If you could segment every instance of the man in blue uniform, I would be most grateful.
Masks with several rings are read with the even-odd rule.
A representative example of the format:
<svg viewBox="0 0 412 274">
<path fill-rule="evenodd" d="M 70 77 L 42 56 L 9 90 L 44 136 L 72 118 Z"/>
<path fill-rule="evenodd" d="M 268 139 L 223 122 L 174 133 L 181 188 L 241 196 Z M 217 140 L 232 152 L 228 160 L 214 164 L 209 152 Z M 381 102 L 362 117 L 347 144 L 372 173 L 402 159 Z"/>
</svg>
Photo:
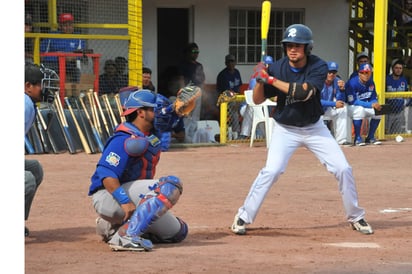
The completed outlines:
<svg viewBox="0 0 412 274">
<path fill-rule="evenodd" d="M 375 115 L 375 111 L 379 111 L 382 107 L 378 102 L 376 90 L 376 86 L 372 78 L 372 65 L 365 63 L 360 66 L 358 75 L 350 79 L 345 86 L 346 99 L 348 103 L 348 115 L 352 118 L 355 134 L 355 145 L 362 146 L 369 144 L 380 145 L 381 143 L 379 140 L 375 139 L 375 133 L 381 119 L 381 115 Z M 369 124 L 369 130 L 364 142 L 361 135 L 361 127 L 364 118 L 371 118 Z"/>
<path fill-rule="evenodd" d="M 351 167 L 347 161 L 340 147 L 333 137 L 321 118 L 323 112 L 320 100 L 320 92 L 323 86 L 328 70 L 326 62 L 311 53 L 313 45 L 312 32 L 307 26 L 300 24 L 295 24 L 288 27 L 284 34 L 282 42 L 286 56 L 274 62 L 269 68 L 267 73 L 264 69 L 256 73 L 257 82 L 253 90 L 253 97 L 254 103 L 259 104 L 268 98 L 277 96 L 277 106 L 274 114 L 275 124 L 272 135 L 276 137 L 271 139 L 267 157 L 266 164 L 260 171 L 253 183 L 243 204 L 238 210 L 231 227 L 233 233 L 242 235 L 246 233 L 246 226 L 254 221 L 263 202 L 271 187 L 285 170 L 292 154 L 300 147 L 304 146 L 314 154 L 327 169 L 338 181 L 338 185 L 342 198 L 347 220 L 353 229 L 365 234 L 373 234 L 372 228 L 364 219 L 365 213 L 364 209 L 358 206 L 357 190 Z"/>
<path fill-rule="evenodd" d="M 92 196 L 94 207 L 99 216 L 97 220 L 97 232 L 110 246 L 112 250 L 149 251 L 153 248 L 152 242 L 157 243 L 176 243 L 184 240 L 188 232 L 187 224 L 167 210 L 176 204 L 182 192 L 182 182 L 176 176 L 166 176 L 159 179 L 154 178 L 162 147 L 162 142 L 170 142 L 170 134 L 161 134 L 154 128 L 155 114 L 158 102 L 157 96 L 148 90 L 138 90 L 131 93 L 125 102 L 123 115 L 126 117 L 126 121 L 117 127 L 113 136 L 109 138 L 92 177 L 88 195 Z"/>
<path fill-rule="evenodd" d="M 69 38 L 57 39 L 51 38 L 42 40 L 40 47 L 40 51 L 43 53 L 54 52 L 65 52 L 72 53 L 80 50 L 85 49 L 85 41 L 80 39 L 75 38 Z M 77 64 L 80 59 L 76 57 L 66 57 L 66 73 L 68 82 L 80 82 L 80 70 Z M 54 33 L 69 34 L 74 34 L 74 18 L 72 14 L 68 13 L 62 13 L 59 17 L 59 31 Z M 42 62 L 45 66 L 50 68 L 59 73 L 58 57 L 51 56 L 47 56 L 42 58 Z"/>
</svg>

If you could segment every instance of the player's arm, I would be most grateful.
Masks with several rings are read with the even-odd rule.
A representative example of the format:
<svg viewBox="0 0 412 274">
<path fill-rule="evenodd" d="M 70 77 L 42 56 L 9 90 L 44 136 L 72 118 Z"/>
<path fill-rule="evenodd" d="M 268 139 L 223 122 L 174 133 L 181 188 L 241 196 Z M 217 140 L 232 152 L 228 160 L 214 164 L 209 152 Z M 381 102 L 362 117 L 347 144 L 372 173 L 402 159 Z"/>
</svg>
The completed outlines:
<svg viewBox="0 0 412 274">
<path fill-rule="evenodd" d="M 125 190 L 120 184 L 119 180 L 116 178 L 111 177 L 107 177 L 103 179 L 103 184 L 105 188 L 113 197 L 119 204 L 123 210 L 125 214 L 124 219 L 122 220 L 126 221 L 131 217 L 136 208 L 135 204 L 132 201 L 127 194 Z"/>
</svg>

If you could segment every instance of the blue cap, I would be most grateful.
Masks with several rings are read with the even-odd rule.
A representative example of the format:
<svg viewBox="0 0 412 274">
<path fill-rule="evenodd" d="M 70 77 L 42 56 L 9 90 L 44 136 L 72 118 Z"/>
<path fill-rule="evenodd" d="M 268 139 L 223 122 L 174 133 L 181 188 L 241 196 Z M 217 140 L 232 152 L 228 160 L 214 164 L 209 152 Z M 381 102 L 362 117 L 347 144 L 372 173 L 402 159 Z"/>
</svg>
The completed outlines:
<svg viewBox="0 0 412 274">
<path fill-rule="evenodd" d="M 338 67 L 339 67 L 337 63 L 332 61 L 331 61 L 327 63 L 328 67 L 328 70 L 331 71 L 338 71 Z"/>
<path fill-rule="evenodd" d="M 361 64 L 358 72 L 372 72 L 372 66 L 370 64 L 366 63 L 362 64 Z"/>
<path fill-rule="evenodd" d="M 266 56 L 264 60 L 264 63 L 268 65 L 272 64 L 273 62 L 273 58 L 270 56 Z"/>
</svg>

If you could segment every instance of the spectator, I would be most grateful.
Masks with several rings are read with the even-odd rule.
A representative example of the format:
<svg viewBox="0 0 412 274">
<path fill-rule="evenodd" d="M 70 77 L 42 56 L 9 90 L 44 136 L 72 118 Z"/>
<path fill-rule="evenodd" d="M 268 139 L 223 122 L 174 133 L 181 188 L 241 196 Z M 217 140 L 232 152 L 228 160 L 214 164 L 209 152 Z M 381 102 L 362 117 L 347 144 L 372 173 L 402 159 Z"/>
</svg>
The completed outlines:
<svg viewBox="0 0 412 274">
<path fill-rule="evenodd" d="M 34 122 L 36 117 L 36 103 L 41 102 L 42 100 L 42 84 L 43 74 L 38 66 L 30 63 L 25 64 L 25 86 L 24 84 L 25 110 L 25 135 L 28 133 Z M 43 179 L 43 168 L 39 161 L 34 159 L 25 159 L 25 221 L 29 220 L 28 219 L 32 203 L 35 195 Z M 29 230 L 25 225 L 25 237 L 29 236 Z"/>
<path fill-rule="evenodd" d="M 104 68 L 104 73 L 99 76 L 99 95 L 108 94 L 114 94 L 119 92 L 120 88 L 122 88 L 121 84 L 121 80 L 117 72 L 116 67 L 115 61 L 114 61 L 110 59 L 105 61 Z"/>
<path fill-rule="evenodd" d="M 127 63 L 128 63 L 125 57 L 119 56 L 115 58 L 115 63 L 118 76 L 120 83 L 119 83 L 121 87 L 125 87 L 128 86 L 128 82 Z"/>
<path fill-rule="evenodd" d="M 144 67 L 143 66 L 142 73 L 142 81 L 143 89 L 147 89 L 152 91 L 154 92 L 156 91 L 155 87 L 152 82 L 151 79 L 152 74 L 152 70 L 150 68 Z"/>
<path fill-rule="evenodd" d="M 366 63 L 370 64 L 370 60 L 368 54 L 365 52 L 361 52 L 357 55 L 356 59 L 357 65 L 358 70 L 359 68 L 362 64 L 366 64 Z M 349 80 L 356 76 L 358 76 L 358 71 L 356 70 L 350 75 Z"/>
<path fill-rule="evenodd" d="M 348 111 L 345 102 L 344 90 L 345 82 L 337 76 L 338 70 L 338 64 L 335 62 L 328 62 L 328 72 L 321 94 L 321 103 L 324 111 L 323 118 L 325 122 L 331 122 L 332 125 L 327 124 L 329 128 L 332 132 L 337 142 L 341 145 L 347 145 L 351 144 L 351 121 L 348 116 Z"/>
<path fill-rule="evenodd" d="M 405 100 L 401 98 L 397 98 L 395 99 L 387 99 L 386 103 L 391 105 L 393 112 L 390 114 L 385 115 L 385 133 L 390 134 L 401 133 L 402 129 L 404 112 L 404 108 Z M 396 59 L 392 62 L 391 67 L 392 73 L 386 76 L 386 92 L 393 92 L 408 91 L 408 82 L 403 75 L 404 62 L 400 59 Z"/>
<path fill-rule="evenodd" d="M 369 144 L 380 145 L 381 143 L 379 140 L 375 139 L 375 132 L 381 120 L 381 116 L 375 116 L 375 110 L 379 111 L 382 107 L 378 102 L 376 90 L 376 86 L 372 78 L 372 66 L 366 62 L 360 66 L 358 73 L 358 75 L 352 78 L 346 83 L 345 88 L 346 98 L 349 105 L 348 110 L 349 116 L 353 119 L 353 123 L 355 134 L 355 145 L 362 146 Z M 364 142 L 361 135 L 361 127 L 364 118 L 371 118 L 369 124 L 369 131 Z"/>
<path fill-rule="evenodd" d="M 179 67 L 180 72 L 183 76 L 185 85 L 192 84 L 199 87 L 204 91 L 205 76 L 202 64 L 197 61 L 199 54 L 199 46 L 195 43 L 189 43 L 184 50 L 184 59 L 181 63 Z M 184 118 L 184 120 L 186 131 L 186 142 L 192 142 L 195 132 L 197 128 L 197 123 L 200 119 L 201 112 L 202 106 L 202 95 L 196 101 L 196 105 L 193 111 L 189 116 Z"/>
<path fill-rule="evenodd" d="M 239 70 L 235 68 L 236 64 L 236 59 L 234 55 L 229 54 L 225 56 L 225 68 L 218 73 L 216 83 L 217 95 L 218 97 L 222 91 L 229 90 L 239 94 L 242 83 L 241 76 Z M 240 134 L 239 109 L 239 103 L 235 102 L 231 102 L 228 104 L 229 118 L 229 124 L 232 128 L 232 131 L 237 133 L 234 135 Z M 215 107 L 215 99 L 213 103 L 209 102 L 210 107 Z"/>
<path fill-rule="evenodd" d="M 67 38 L 61 39 L 51 38 L 49 39 L 44 39 L 41 43 L 40 49 L 42 53 L 57 52 L 66 52 L 70 53 L 78 51 L 85 49 L 85 41 L 80 39 L 74 38 Z M 66 57 L 66 82 L 80 82 L 80 58 L 76 57 Z M 59 15 L 59 30 L 55 33 L 68 34 L 74 34 L 74 18 L 72 14 L 68 13 L 63 13 Z M 47 57 L 43 57 L 42 62 L 45 66 L 55 71 L 60 74 L 59 69 L 58 61 L 58 57 L 49 56 Z"/>
<path fill-rule="evenodd" d="M 25 38 L 25 63 L 34 63 L 33 56 L 33 38 Z M 27 14 L 25 18 L 25 31 L 26 33 L 30 33 L 33 31 L 32 20 L 32 16 L 29 14 Z"/>
</svg>

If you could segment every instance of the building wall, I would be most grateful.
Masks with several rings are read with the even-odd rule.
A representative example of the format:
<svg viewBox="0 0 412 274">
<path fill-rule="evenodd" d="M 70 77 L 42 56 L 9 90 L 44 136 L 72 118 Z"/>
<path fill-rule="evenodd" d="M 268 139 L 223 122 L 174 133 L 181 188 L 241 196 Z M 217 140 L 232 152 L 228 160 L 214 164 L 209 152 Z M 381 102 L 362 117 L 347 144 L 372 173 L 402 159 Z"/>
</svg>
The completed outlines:
<svg viewBox="0 0 412 274">
<path fill-rule="evenodd" d="M 239 0 L 179 0 L 143 0 L 143 45 L 144 63 L 157 72 L 157 61 L 156 56 L 157 38 L 156 7 L 185 8 L 193 7 L 194 14 L 193 29 L 193 41 L 199 45 L 200 51 L 198 61 L 204 65 L 207 85 L 215 83 L 217 74 L 224 66 L 224 58 L 228 50 L 228 10 L 232 7 L 261 7 L 261 1 Z M 339 63 L 339 73 L 345 80 L 349 74 L 348 69 L 348 37 L 349 15 L 349 2 L 344 0 L 327 1 L 321 0 L 306 1 L 302 0 L 278 0 L 272 2 L 272 7 L 287 8 L 305 8 L 305 23 L 313 30 L 314 46 L 312 53 L 321 57 L 326 61 L 333 60 Z M 247 83 L 254 65 L 236 65 L 241 73 L 243 81 Z M 157 83 L 157 75 L 153 75 L 153 80 Z"/>
</svg>

